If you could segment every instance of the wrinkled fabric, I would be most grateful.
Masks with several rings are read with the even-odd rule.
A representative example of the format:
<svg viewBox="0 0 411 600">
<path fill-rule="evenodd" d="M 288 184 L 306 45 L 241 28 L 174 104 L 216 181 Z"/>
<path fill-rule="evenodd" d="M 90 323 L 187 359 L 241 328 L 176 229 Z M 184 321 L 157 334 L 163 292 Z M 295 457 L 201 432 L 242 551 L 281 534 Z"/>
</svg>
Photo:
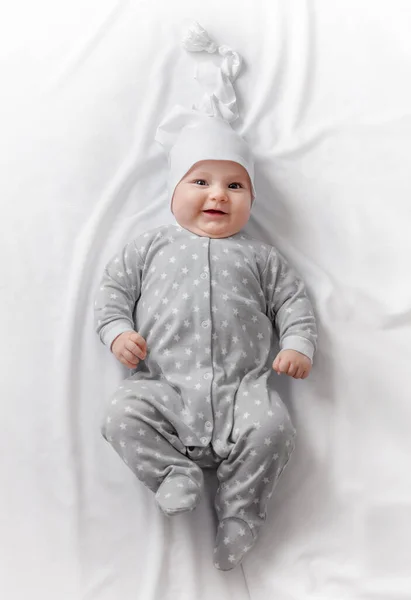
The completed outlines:
<svg viewBox="0 0 411 600">
<path fill-rule="evenodd" d="M 408 600 L 411 587 L 411 453 L 409 385 L 405 385 L 411 354 L 409 259 L 411 208 L 410 148 L 411 130 L 411 5 L 409 0 L 361 2 L 273 2 L 176 0 L 167 2 L 93 0 L 52 4 L 42 11 L 36 2 L 8 3 L 2 37 L 1 181 L 2 331 L 2 443 L 1 454 L 0 597 L 21 600 L 41 593 L 42 600 L 203 600 L 332 599 Z M 235 83 L 241 100 L 237 131 L 249 141 L 256 156 L 257 201 L 246 232 L 276 246 L 304 278 L 319 326 L 319 343 L 310 377 L 302 382 L 272 374 L 298 432 L 296 447 L 271 499 L 269 513 L 258 542 L 240 568 L 226 575 L 213 568 L 214 521 L 213 496 L 204 496 L 195 512 L 165 520 L 152 498 L 99 433 L 105 400 L 130 373 L 101 344 L 93 328 L 93 299 L 107 261 L 129 239 L 171 220 L 165 187 L 168 166 L 152 137 L 160 120 L 177 103 L 187 105 L 202 98 L 198 83 L 186 76 L 198 59 L 177 50 L 185 17 L 198 18 L 214 38 L 230 44 L 243 55 L 245 66 Z M 215 482 L 212 470 L 204 470 L 208 488 Z M 31 349 L 25 361 L 25 343 Z"/>
</svg>

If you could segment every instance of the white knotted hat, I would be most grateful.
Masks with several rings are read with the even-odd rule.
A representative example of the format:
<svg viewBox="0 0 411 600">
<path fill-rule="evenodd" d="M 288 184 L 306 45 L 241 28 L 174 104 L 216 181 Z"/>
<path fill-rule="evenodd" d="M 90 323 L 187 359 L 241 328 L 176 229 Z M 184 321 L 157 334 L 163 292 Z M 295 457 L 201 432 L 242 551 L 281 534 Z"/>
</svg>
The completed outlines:
<svg viewBox="0 0 411 600">
<path fill-rule="evenodd" d="M 176 186 L 195 163 L 204 160 L 225 160 L 237 162 L 245 168 L 250 178 L 253 197 L 255 197 L 254 178 L 254 163 L 251 151 L 244 139 L 236 133 L 230 124 L 238 117 L 238 113 L 235 90 L 232 85 L 238 74 L 241 66 L 241 56 L 226 45 L 218 46 L 198 23 L 194 22 L 189 28 L 182 41 L 184 48 L 192 52 L 206 51 L 210 53 L 217 52 L 223 58 L 220 68 L 210 62 L 198 65 L 195 77 L 205 91 L 200 103 L 189 109 L 179 105 L 175 106 L 158 127 L 155 138 L 168 154 L 169 164 L 168 189 L 170 205 Z"/>
</svg>

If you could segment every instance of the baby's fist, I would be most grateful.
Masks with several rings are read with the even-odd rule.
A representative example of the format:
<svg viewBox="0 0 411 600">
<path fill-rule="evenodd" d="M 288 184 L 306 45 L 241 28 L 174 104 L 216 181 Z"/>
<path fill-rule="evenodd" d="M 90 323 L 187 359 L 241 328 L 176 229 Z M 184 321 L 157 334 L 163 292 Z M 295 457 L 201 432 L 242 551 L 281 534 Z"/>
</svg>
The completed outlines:
<svg viewBox="0 0 411 600">
<path fill-rule="evenodd" d="M 132 330 L 121 333 L 116 337 L 111 346 L 111 351 L 121 363 L 130 369 L 134 369 L 140 361 L 145 359 L 147 353 L 146 342 L 140 334 Z"/>
<path fill-rule="evenodd" d="M 310 359 L 306 355 L 294 350 L 281 350 L 278 354 L 273 363 L 272 367 L 279 375 L 283 373 L 288 375 L 296 379 L 305 379 L 310 373 L 312 364 Z"/>
</svg>

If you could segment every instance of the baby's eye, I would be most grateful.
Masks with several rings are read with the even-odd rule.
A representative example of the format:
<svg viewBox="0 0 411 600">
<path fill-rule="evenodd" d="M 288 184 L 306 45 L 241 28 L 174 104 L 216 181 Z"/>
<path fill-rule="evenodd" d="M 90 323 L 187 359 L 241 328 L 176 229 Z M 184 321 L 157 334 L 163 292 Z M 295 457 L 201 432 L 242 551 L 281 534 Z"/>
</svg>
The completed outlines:
<svg viewBox="0 0 411 600">
<path fill-rule="evenodd" d="M 200 185 L 202 185 L 206 183 L 204 179 L 198 179 L 193 182 Z"/>
<path fill-rule="evenodd" d="M 229 184 L 229 188 L 231 186 L 239 186 L 234 188 L 234 189 L 238 189 L 243 187 L 242 186 L 241 184 L 237 182 L 232 182 L 234 183 Z"/>
</svg>

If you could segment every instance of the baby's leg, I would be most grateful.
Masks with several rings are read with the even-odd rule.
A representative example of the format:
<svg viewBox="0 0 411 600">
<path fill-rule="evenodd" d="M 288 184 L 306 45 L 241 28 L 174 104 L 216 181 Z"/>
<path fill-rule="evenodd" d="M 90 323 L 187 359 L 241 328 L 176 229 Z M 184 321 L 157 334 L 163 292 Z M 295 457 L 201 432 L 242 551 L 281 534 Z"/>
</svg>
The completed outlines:
<svg viewBox="0 0 411 600">
<path fill-rule="evenodd" d="M 217 473 L 220 484 L 216 496 L 216 507 L 220 523 L 218 530 L 214 557 L 216 566 L 223 570 L 228 570 L 238 564 L 255 543 L 260 528 L 266 517 L 267 505 L 277 481 L 288 461 L 294 446 L 295 431 L 286 408 L 277 394 L 268 391 L 264 383 L 255 387 L 255 381 L 253 385 L 242 384 L 237 395 L 233 432 L 234 446 L 228 457 L 220 463 Z"/>
<path fill-rule="evenodd" d="M 102 429 L 103 436 L 112 446 L 141 482 L 156 494 L 157 503 L 165 514 L 171 515 L 194 509 L 199 501 L 203 487 L 203 471 L 185 455 L 185 447 L 172 424 L 164 415 L 167 410 L 159 403 L 160 393 L 170 399 L 176 392 L 165 383 L 161 383 L 161 392 L 156 381 L 130 379 L 125 381 L 109 401 Z M 173 415 L 174 423 L 177 418 Z"/>
</svg>

